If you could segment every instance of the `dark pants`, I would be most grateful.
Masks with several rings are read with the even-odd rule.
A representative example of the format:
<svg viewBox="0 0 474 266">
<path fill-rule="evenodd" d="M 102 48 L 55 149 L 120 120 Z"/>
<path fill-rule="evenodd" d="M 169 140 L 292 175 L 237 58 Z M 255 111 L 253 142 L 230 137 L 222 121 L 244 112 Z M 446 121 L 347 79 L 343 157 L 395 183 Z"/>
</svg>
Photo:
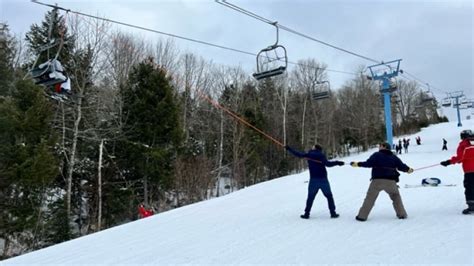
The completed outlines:
<svg viewBox="0 0 474 266">
<path fill-rule="evenodd" d="M 471 207 L 472 205 L 474 208 L 474 172 L 472 173 L 465 173 L 464 176 L 464 183 L 466 203 Z"/>
<path fill-rule="evenodd" d="M 310 179 L 308 187 L 308 195 L 306 203 L 305 214 L 309 215 L 315 198 L 318 191 L 321 189 L 323 194 L 327 199 L 328 203 L 328 207 L 331 214 L 335 214 L 335 205 L 334 201 L 329 182 L 327 179 L 311 178 Z"/>
</svg>

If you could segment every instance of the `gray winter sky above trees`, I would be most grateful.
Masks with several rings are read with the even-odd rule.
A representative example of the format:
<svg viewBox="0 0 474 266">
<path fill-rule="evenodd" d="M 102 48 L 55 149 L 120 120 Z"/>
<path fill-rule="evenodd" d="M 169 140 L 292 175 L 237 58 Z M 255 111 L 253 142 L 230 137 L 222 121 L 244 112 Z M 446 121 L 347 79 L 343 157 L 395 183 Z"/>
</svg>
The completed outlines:
<svg viewBox="0 0 474 266">
<path fill-rule="evenodd" d="M 474 4 L 469 0 L 422 1 L 394 0 L 363 1 L 349 0 L 341 1 L 319 0 L 276 0 L 270 1 L 256 0 L 236 1 L 228 0 L 233 4 L 314 38 L 367 57 L 382 61 L 402 59 L 401 68 L 418 79 L 422 83 L 429 83 L 431 90 L 439 99 L 445 96 L 445 92 L 462 90 L 470 98 L 474 98 L 473 44 Z M 54 1 L 44 0 L 42 2 L 85 13 L 220 45 L 254 53 L 275 42 L 275 29 L 271 26 L 218 4 L 211 0 L 137 0 L 95 0 Z M 356 73 L 362 66 L 373 65 L 369 61 L 281 30 L 279 43 L 287 48 L 289 60 L 295 62 L 301 59 L 313 58 L 328 65 L 328 69 Z M 0 21 L 8 23 L 12 32 L 17 35 L 24 35 L 32 24 L 41 22 L 49 8 L 23 0 L 0 0 Z M 177 39 L 175 43 L 180 51 L 192 52 L 216 63 L 231 66 L 242 65 L 250 74 L 255 69 L 255 58 L 251 56 Z M 157 40 L 166 36 L 117 25 L 110 26 L 149 40 Z M 333 88 L 341 87 L 352 75 L 329 71 L 329 80 Z M 409 75 L 403 75 L 410 80 L 414 78 Z"/>
</svg>

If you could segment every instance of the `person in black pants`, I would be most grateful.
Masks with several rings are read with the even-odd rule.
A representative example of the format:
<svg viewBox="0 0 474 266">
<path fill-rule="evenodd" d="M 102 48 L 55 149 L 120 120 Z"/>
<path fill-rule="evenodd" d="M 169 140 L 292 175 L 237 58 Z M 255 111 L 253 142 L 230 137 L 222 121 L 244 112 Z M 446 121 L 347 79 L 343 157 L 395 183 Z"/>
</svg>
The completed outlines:
<svg viewBox="0 0 474 266">
<path fill-rule="evenodd" d="M 314 145 L 314 148 L 305 153 L 298 151 L 288 146 L 284 147 L 295 156 L 307 159 L 310 175 L 310 179 L 308 187 L 308 194 L 306 202 L 306 206 L 304 212 L 300 217 L 304 219 L 309 219 L 312 206 L 317 193 L 321 189 L 328 202 L 328 206 L 331 218 L 336 218 L 340 215 L 336 213 L 336 209 L 333 196 L 327 176 L 326 167 L 339 166 L 345 165 L 343 161 L 328 161 L 326 157 L 323 153 L 321 145 Z"/>
<path fill-rule="evenodd" d="M 447 147 L 447 142 L 443 137 L 443 143 L 442 150 L 448 150 Z"/>
</svg>

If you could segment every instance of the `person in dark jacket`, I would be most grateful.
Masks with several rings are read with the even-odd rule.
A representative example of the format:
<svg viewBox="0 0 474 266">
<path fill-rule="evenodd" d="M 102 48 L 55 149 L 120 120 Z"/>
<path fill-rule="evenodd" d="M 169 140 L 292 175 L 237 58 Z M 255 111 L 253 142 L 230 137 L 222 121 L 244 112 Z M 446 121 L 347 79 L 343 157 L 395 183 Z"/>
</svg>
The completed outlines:
<svg viewBox="0 0 474 266">
<path fill-rule="evenodd" d="M 469 207 L 461 212 L 464 214 L 474 213 L 474 133 L 470 130 L 463 130 L 460 134 L 461 140 L 457 148 L 457 151 L 455 156 L 448 160 L 440 162 L 441 165 L 445 166 L 458 163 L 462 163 L 462 167 L 464 172 L 464 178 L 463 182 L 465 190 L 464 194 L 465 194 L 466 203 Z"/>
<path fill-rule="evenodd" d="M 321 189 L 323 194 L 327 199 L 331 218 L 336 218 L 340 216 L 337 214 L 333 196 L 327 176 L 326 167 L 339 166 L 345 165 L 343 161 L 328 161 L 326 157 L 323 153 L 321 145 L 314 145 L 314 147 L 306 153 L 298 151 L 288 146 L 284 146 L 288 151 L 297 157 L 307 159 L 310 175 L 310 179 L 308 187 L 308 194 L 306 202 L 306 206 L 304 212 L 300 217 L 304 219 L 309 219 L 312 206 L 317 193 Z"/>
<path fill-rule="evenodd" d="M 443 143 L 442 150 L 448 150 L 447 146 L 447 142 L 443 137 Z"/>
<path fill-rule="evenodd" d="M 356 167 L 365 167 L 372 168 L 371 182 L 362 206 L 359 211 L 358 215 L 356 216 L 356 220 L 361 221 L 366 221 L 370 212 L 374 205 L 380 191 L 385 191 L 389 196 L 393 203 L 396 214 L 399 219 L 404 219 L 408 217 L 402 201 L 397 184 L 399 180 L 399 173 L 397 170 L 409 173 L 415 171 L 402 162 L 390 149 L 390 145 L 387 143 L 382 143 L 379 147 L 379 151 L 372 154 L 368 160 L 364 162 L 351 162 L 351 166 Z"/>
</svg>

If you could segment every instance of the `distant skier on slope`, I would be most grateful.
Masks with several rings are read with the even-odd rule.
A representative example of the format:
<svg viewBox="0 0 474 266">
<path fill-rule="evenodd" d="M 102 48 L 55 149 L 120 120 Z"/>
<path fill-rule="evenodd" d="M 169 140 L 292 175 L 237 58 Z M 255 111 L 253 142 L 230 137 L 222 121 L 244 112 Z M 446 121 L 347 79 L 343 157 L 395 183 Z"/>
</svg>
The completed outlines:
<svg viewBox="0 0 474 266">
<path fill-rule="evenodd" d="M 147 210 L 144 206 L 143 204 L 140 204 L 138 208 L 138 213 L 139 211 L 140 218 L 145 218 L 153 215 L 153 210 L 151 209 Z"/>
<path fill-rule="evenodd" d="M 389 196 L 393 203 L 396 214 L 399 219 L 407 219 L 407 214 L 403 204 L 397 184 L 400 175 L 397 170 L 409 173 L 415 171 L 402 162 L 390 149 L 390 144 L 386 143 L 381 143 L 379 146 L 379 151 L 371 155 L 367 161 L 363 162 L 351 162 L 351 167 L 365 167 L 372 168 L 371 182 L 362 206 L 360 209 L 358 214 L 355 219 L 362 222 L 367 220 L 369 214 L 374 205 L 380 191 L 385 191 Z"/>
<path fill-rule="evenodd" d="M 439 163 L 445 167 L 451 164 L 462 163 L 462 167 L 464 172 L 464 183 L 466 203 L 469 207 L 461 212 L 464 214 L 474 213 L 474 133 L 470 130 L 463 130 L 460 134 L 461 140 L 457 148 L 456 155 L 450 159 Z"/>
<path fill-rule="evenodd" d="M 304 212 L 300 217 L 304 219 L 309 219 L 312 206 L 318 190 L 321 189 L 323 194 L 327 199 L 331 218 L 336 218 L 340 216 L 337 214 L 333 196 L 327 176 L 326 167 L 339 166 L 345 165 L 343 161 L 328 161 L 322 150 L 323 150 L 321 146 L 316 144 L 313 148 L 306 153 L 295 150 L 288 146 L 284 146 L 289 152 L 298 157 L 307 159 L 310 175 L 310 179 L 308 187 L 308 194 L 306 202 L 306 206 Z"/>
<path fill-rule="evenodd" d="M 447 142 L 446 139 L 443 138 L 443 143 L 442 150 L 448 150 L 447 146 Z"/>
</svg>

